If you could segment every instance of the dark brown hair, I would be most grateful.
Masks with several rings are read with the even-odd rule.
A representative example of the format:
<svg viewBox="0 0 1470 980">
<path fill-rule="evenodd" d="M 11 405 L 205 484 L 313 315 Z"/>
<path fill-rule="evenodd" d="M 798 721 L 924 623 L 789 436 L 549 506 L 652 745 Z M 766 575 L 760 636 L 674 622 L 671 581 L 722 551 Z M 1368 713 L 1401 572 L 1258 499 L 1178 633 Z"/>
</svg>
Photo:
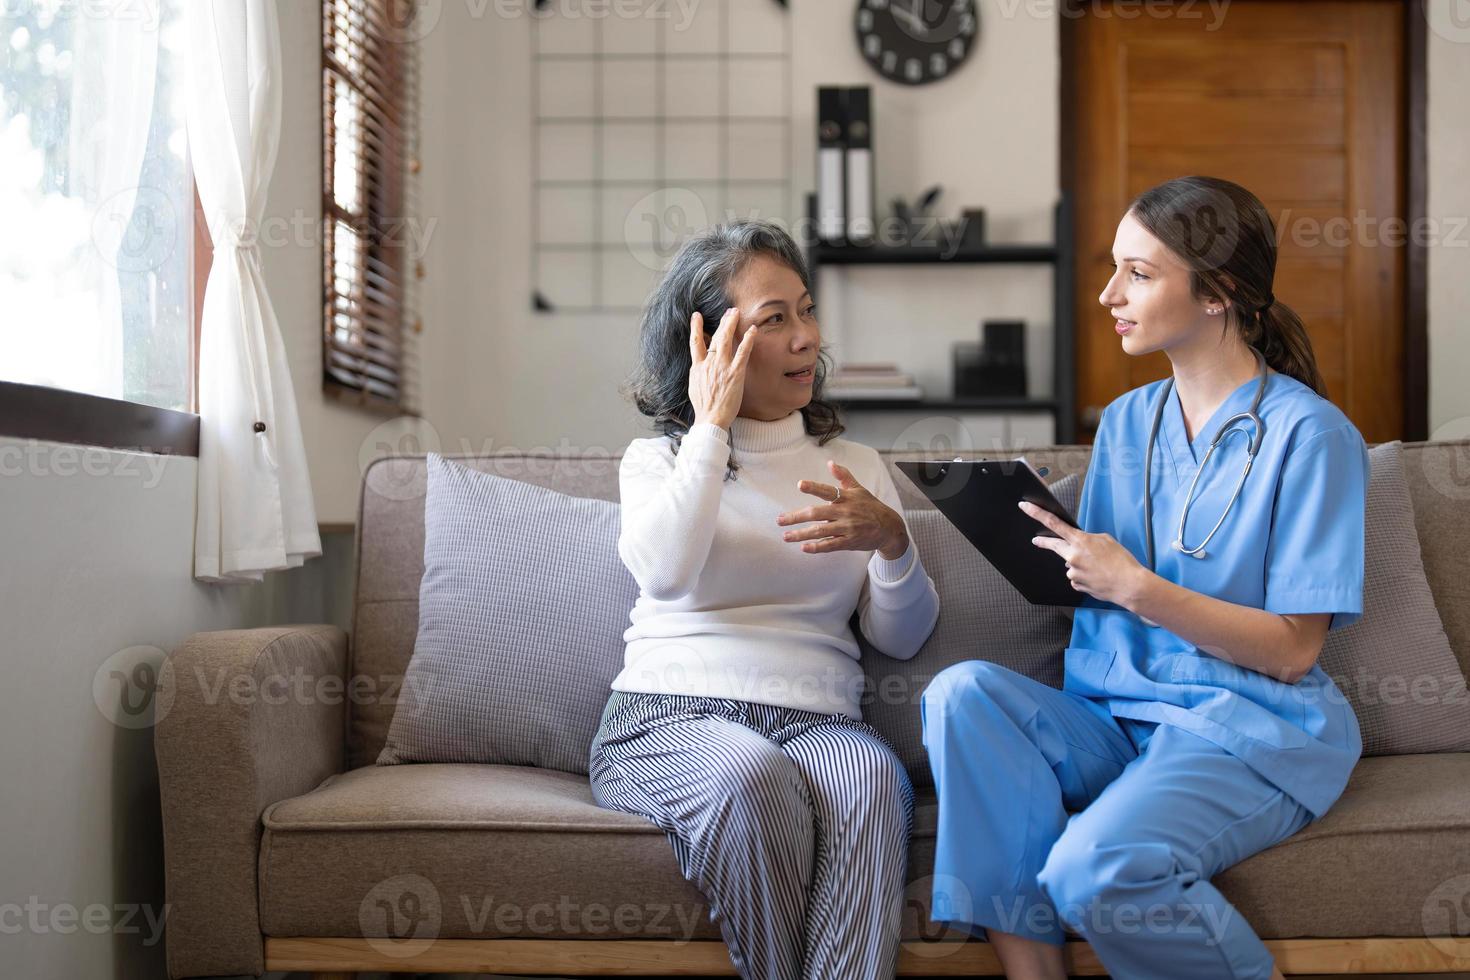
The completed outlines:
<svg viewBox="0 0 1470 980">
<path fill-rule="evenodd" d="M 1310 340 L 1299 316 L 1271 293 L 1277 258 L 1277 243 L 1274 224 L 1260 200 L 1240 185 L 1215 177 L 1189 176 L 1169 180 L 1138 195 L 1128 211 L 1190 269 L 1194 296 L 1228 301 L 1227 322 L 1234 325 L 1248 345 L 1260 351 L 1271 368 L 1293 377 L 1326 398 L 1325 384 L 1318 369 Z"/>
<path fill-rule="evenodd" d="M 691 316 L 701 311 L 708 341 L 732 301 L 728 287 L 754 256 L 766 254 L 793 269 L 809 292 L 812 283 L 800 248 L 785 230 L 768 220 L 746 220 L 716 226 L 689 239 L 671 261 L 643 310 L 637 367 L 622 390 L 660 432 L 672 438 L 676 455 L 683 436 L 694 422 L 694 411 L 688 392 L 692 362 L 690 346 Z M 844 431 L 836 406 L 822 399 L 822 391 L 829 368 L 827 351 L 822 348 L 815 368 L 811 400 L 801 410 L 806 433 L 818 437 L 818 445 L 824 445 Z M 732 439 L 732 452 L 725 479 L 732 479 L 737 467 Z"/>
</svg>

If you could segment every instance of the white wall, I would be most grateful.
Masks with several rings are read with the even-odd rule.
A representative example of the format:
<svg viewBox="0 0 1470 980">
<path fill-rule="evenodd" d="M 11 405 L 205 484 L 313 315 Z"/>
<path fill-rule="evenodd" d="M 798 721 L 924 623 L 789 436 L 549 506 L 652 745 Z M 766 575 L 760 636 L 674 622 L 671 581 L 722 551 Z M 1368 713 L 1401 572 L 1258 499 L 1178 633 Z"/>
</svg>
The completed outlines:
<svg viewBox="0 0 1470 980">
<path fill-rule="evenodd" d="M 142 908 L 163 915 L 161 827 L 151 729 L 114 724 L 94 700 L 94 683 L 113 655 L 132 647 L 157 647 L 157 652 L 123 657 L 125 666 L 139 659 L 156 664 L 162 653 L 194 631 L 298 621 L 344 620 L 348 598 L 341 589 L 352 559 L 350 537 L 326 537 L 324 557 L 258 586 L 219 588 L 191 580 L 196 460 L 150 456 L 0 438 L 0 623 L 0 665 L 7 693 L 0 719 L 0 828 L 0 929 L 0 953 L 5 975 L 43 980 L 82 977 L 163 977 L 162 949 L 143 933 L 89 931 L 74 917 L 94 908 Z M 38 902 L 40 930 L 33 928 L 30 908 Z"/>
<path fill-rule="evenodd" d="M 638 324 L 634 315 L 583 316 L 534 314 L 529 308 L 530 272 L 530 23 L 519 4 L 444 0 L 438 23 L 424 42 L 424 210 L 439 221 L 429 248 L 425 369 L 426 413 L 445 448 L 576 447 L 616 449 L 647 429 L 614 390 L 632 364 Z M 913 89 L 881 83 L 863 63 L 852 40 L 850 3 L 793 3 L 793 174 L 797 209 L 812 186 L 814 90 L 818 84 L 873 84 L 879 212 L 895 194 L 910 197 L 932 183 L 944 185 L 941 212 L 956 216 L 963 205 L 986 207 L 991 241 L 1049 241 L 1058 184 L 1058 26 L 1055 16 L 1034 16 L 1052 5 L 981 2 L 981 34 L 974 60 L 945 82 Z M 824 336 L 837 358 L 899 360 L 930 391 L 948 393 L 950 341 L 975 338 L 982 317 L 1026 318 L 1032 394 L 1051 395 L 1051 272 L 1043 269 L 867 267 L 824 270 L 820 300 Z M 1458 381 L 1470 367 L 1470 338 L 1461 326 L 1470 296 L 1470 248 L 1447 244 L 1430 252 L 1431 433 L 1470 432 L 1470 395 Z M 1470 128 L 1457 108 L 1470 80 L 1470 42 L 1430 31 L 1429 212 L 1434 216 L 1470 215 L 1470 192 L 1458 176 L 1470 151 Z"/>
<path fill-rule="evenodd" d="M 1470 438 L 1470 389 L 1464 381 L 1470 372 L 1470 227 L 1470 184 L 1466 180 L 1466 161 L 1470 159 L 1470 119 L 1465 110 L 1465 94 L 1470 91 L 1470 30 L 1449 19 L 1448 11 L 1454 0 L 1428 0 L 1435 5 L 1428 38 L 1428 82 L 1427 105 L 1428 168 L 1427 215 L 1440 221 L 1442 231 L 1455 233 L 1428 252 L 1429 382 L 1429 429 L 1431 438 L 1452 439 Z"/>
<path fill-rule="evenodd" d="M 94 678 L 114 653 L 133 647 L 171 648 L 191 632 L 287 622 L 346 622 L 350 602 L 351 538 L 340 533 L 323 536 L 324 557 L 258 585 L 221 587 L 198 585 L 191 579 L 197 462 L 0 438 L 0 666 L 7 694 L 0 718 L 0 896 L 0 961 L 4 975 L 39 980 L 79 978 L 163 978 L 162 945 L 151 943 L 145 915 L 132 919 L 142 932 L 89 931 L 86 916 L 142 908 L 161 916 L 164 901 L 158 791 L 151 729 L 114 725 L 92 699 Z M 263 247 L 265 268 L 289 353 L 306 438 L 319 517 L 325 523 L 353 520 L 361 444 L 381 419 L 325 402 L 320 390 L 320 253 L 314 224 L 320 212 L 320 6 L 301 0 L 279 3 L 286 82 L 282 147 L 269 198 L 268 215 L 303 229 L 298 240 Z"/>
<path fill-rule="evenodd" d="M 447 1 L 424 45 L 424 210 L 440 220 L 429 246 L 427 312 L 426 393 L 436 399 L 427 412 L 446 448 L 573 446 L 616 449 L 648 430 L 615 390 L 632 366 L 637 330 L 636 315 L 544 315 L 530 311 L 531 174 L 530 19 L 497 14 L 525 6 Z M 911 198 L 933 182 L 945 185 L 940 213 L 956 216 L 965 205 L 986 207 L 992 241 L 1050 241 L 1057 186 L 1057 34 L 1055 22 L 1018 13 L 1007 19 L 998 3 L 983 3 L 981 36 L 973 60 L 952 78 L 914 91 L 881 84 L 861 60 L 852 37 L 850 3 L 792 3 L 793 206 L 799 213 L 812 183 L 815 86 L 874 83 L 877 190 L 881 209 L 894 194 Z M 820 318 L 836 359 L 900 359 L 934 390 L 947 394 L 950 339 L 976 339 L 982 316 L 1020 316 L 1032 321 L 1033 392 L 1050 394 L 1050 271 L 966 268 L 829 270 L 823 273 Z"/>
</svg>

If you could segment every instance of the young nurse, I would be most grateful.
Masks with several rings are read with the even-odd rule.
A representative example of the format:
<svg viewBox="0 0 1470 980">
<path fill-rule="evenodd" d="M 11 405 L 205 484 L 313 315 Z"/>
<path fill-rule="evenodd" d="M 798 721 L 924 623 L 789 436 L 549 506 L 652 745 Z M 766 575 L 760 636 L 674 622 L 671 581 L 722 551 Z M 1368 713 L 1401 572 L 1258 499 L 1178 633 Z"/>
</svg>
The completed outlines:
<svg viewBox="0 0 1470 980">
<path fill-rule="evenodd" d="M 1280 977 L 1264 943 L 1211 883 L 1216 873 L 1290 836 L 1327 811 L 1343 790 L 1362 748 L 1352 708 L 1316 662 L 1328 631 L 1361 617 L 1367 453 L 1361 434 L 1327 398 L 1302 322 L 1271 293 L 1277 252 L 1271 219 L 1254 195 L 1227 180 L 1187 176 L 1150 189 L 1133 202 L 1118 227 L 1112 251 L 1115 271 L 1098 299 L 1112 312 L 1122 349 L 1134 357 L 1162 350 L 1172 363 L 1172 377 L 1125 393 L 1103 411 L 1079 507 L 1079 531 L 1026 504 L 1023 509 L 1053 533 L 1033 540 L 1064 558 L 1073 587 L 1087 595 L 1075 616 L 1062 691 L 982 660 L 943 670 L 922 696 L 924 736 L 940 797 L 933 914 L 987 936 L 1010 978 L 1063 978 L 1063 928 L 1085 937 L 1109 974 L 1129 980 Z"/>
</svg>

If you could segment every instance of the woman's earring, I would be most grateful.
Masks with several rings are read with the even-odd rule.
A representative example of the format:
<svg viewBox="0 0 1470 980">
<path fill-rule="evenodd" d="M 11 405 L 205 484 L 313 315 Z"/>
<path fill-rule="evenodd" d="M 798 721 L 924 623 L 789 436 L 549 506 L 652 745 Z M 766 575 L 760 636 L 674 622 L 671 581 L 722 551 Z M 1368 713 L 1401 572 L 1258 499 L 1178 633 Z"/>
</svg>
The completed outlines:
<svg viewBox="0 0 1470 980">
<path fill-rule="evenodd" d="M 1221 312 L 1220 308 L 1211 307 L 1206 309 L 1207 315 L 1217 315 Z"/>
</svg>

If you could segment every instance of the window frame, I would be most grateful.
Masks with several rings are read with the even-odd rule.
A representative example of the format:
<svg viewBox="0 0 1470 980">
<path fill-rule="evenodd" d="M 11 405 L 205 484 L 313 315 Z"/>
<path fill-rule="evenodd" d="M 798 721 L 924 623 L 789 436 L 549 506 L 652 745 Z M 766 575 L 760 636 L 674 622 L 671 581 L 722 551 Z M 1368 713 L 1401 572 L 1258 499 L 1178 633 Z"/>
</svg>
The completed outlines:
<svg viewBox="0 0 1470 980">
<path fill-rule="evenodd" d="M 193 230 L 190 255 L 192 290 L 188 392 L 189 411 L 180 411 L 68 389 L 0 379 L 0 438 L 48 442 L 151 454 L 198 457 L 200 420 L 198 412 L 199 346 L 205 288 L 212 262 L 212 245 L 190 162 L 189 179 L 194 205 Z"/>
</svg>

